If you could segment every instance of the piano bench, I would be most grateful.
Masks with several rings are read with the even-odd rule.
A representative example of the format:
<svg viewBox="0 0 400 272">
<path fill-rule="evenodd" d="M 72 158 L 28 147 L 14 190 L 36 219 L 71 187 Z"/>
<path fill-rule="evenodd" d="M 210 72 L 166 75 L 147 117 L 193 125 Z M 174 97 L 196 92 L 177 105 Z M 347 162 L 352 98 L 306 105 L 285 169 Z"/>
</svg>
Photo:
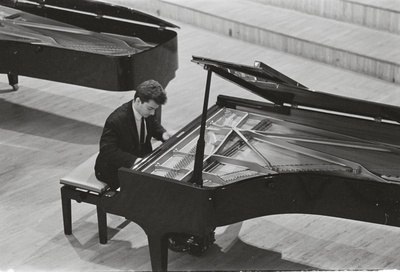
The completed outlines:
<svg viewBox="0 0 400 272">
<path fill-rule="evenodd" d="M 64 177 L 60 179 L 60 184 L 62 184 L 61 190 L 62 210 L 63 214 L 64 232 L 67 235 L 72 234 L 72 223 L 71 200 L 75 200 L 79 203 L 83 202 L 96 205 L 97 211 L 99 235 L 100 244 L 107 244 L 107 214 L 102 202 L 102 197 L 109 193 L 110 193 L 108 185 L 98 180 L 95 176 L 94 167 L 97 154 L 95 154 L 77 167 L 71 172 Z"/>
</svg>

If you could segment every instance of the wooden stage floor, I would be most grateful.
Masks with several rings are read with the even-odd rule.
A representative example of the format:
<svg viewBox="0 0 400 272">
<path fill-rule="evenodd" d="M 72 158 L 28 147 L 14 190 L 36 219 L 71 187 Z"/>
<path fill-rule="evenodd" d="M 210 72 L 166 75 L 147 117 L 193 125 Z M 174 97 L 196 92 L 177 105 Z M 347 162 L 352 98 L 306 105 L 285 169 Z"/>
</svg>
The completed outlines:
<svg viewBox="0 0 400 272">
<path fill-rule="evenodd" d="M 65 236 L 63 232 L 59 179 L 97 151 L 99 139 L 105 119 L 115 108 L 133 97 L 133 92 L 115 93 L 23 77 L 20 78 L 20 90 L 11 93 L 5 75 L 0 75 L 0 238 L 0 271 L 143 271 L 151 269 L 146 235 L 139 226 L 114 215 L 108 216 L 110 240 L 106 246 L 98 243 L 96 211 L 92 205 L 73 203 L 73 235 Z M 169 269 L 175 271 L 204 270 L 297 270 L 400 269 L 400 229 L 392 227 L 319 216 L 301 215 L 278 215 L 258 218 L 217 229 L 216 243 L 201 257 L 169 252 Z M 190 61 L 192 55 L 201 56 L 252 65 L 255 60 L 263 61 L 312 89 L 369 100 L 400 105 L 400 86 L 358 74 L 264 48 L 212 33 L 180 23 L 174 22 L 182 27 L 178 31 L 180 67 L 175 78 L 167 88 L 169 100 L 163 111 L 163 123 L 171 132 L 176 131 L 200 114 L 206 77 L 206 71 Z M 258 100 L 259 98 L 230 83 L 214 77 L 212 83 L 211 105 L 218 93 Z"/>
</svg>

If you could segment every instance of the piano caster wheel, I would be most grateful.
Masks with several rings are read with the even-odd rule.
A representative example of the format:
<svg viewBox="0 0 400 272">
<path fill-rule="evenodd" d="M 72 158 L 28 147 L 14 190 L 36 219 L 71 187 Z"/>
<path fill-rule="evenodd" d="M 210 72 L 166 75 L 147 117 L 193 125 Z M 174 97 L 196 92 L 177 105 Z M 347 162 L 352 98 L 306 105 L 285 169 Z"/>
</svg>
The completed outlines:
<svg viewBox="0 0 400 272">
<path fill-rule="evenodd" d="M 12 84 L 13 91 L 17 91 L 19 88 L 18 84 L 14 84 L 13 86 Z"/>
</svg>

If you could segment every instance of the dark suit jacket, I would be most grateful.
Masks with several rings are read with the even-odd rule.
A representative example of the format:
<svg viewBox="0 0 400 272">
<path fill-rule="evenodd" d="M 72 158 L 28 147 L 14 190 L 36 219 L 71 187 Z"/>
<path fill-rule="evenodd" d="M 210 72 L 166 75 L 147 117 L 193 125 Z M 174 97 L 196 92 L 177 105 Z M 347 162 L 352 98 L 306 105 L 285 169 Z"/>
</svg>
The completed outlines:
<svg viewBox="0 0 400 272">
<path fill-rule="evenodd" d="M 98 179 L 108 184 L 114 190 L 119 187 L 118 170 L 121 167 L 131 168 L 138 157 L 143 157 L 152 152 L 151 137 L 162 140 L 162 134 L 166 131 L 153 116 L 149 116 L 146 120 L 147 134 L 145 144 L 140 144 L 136 124 L 132 107 L 132 100 L 118 107 L 107 119 L 100 140 L 100 151 L 95 163 L 95 174 Z"/>
</svg>

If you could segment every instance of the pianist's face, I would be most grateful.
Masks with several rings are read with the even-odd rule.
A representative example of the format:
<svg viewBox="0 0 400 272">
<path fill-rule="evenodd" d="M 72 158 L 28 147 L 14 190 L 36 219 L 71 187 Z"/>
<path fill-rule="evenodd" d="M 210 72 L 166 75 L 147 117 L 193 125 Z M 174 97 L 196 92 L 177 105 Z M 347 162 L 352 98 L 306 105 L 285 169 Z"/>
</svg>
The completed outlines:
<svg viewBox="0 0 400 272">
<path fill-rule="evenodd" d="M 147 102 L 142 103 L 140 99 L 141 98 L 136 98 L 135 102 L 134 103 L 135 110 L 144 117 L 146 118 L 151 115 L 155 115 L 155 111 L 159 106 L 154 100 L 150 100 Z"/>
</svg>

